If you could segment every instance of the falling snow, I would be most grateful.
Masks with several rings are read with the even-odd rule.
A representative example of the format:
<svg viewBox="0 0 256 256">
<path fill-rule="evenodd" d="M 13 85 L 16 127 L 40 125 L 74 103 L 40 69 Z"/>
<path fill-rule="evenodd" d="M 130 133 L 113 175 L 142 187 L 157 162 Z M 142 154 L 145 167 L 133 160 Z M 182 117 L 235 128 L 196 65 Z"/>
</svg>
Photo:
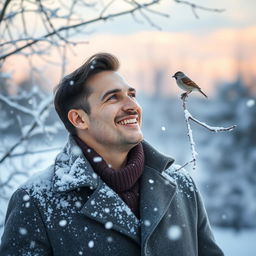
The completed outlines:
<svg viewBox="0 0 256 256">
<path fill-rule="evenodd" d="M 149 178 L 149 183 L 152 184 L 154 183 L 154 180 L 150 179 Z"/>
<path fill-rule="evenodd" d="M 182 232 L 181 228 L 177 225 L 173 225 L 171 226 L 170 226 L 167 232 L 168 237 L 169 239 L 174 241 L 180 239 L 182 234 Z"/>
<path fill-rule="evenodd" d="M 255 105 L 255 100 L 253 99 L 249 99 L 246 103 L 247 107 L 251 108 L 252 107 Z"/>
<path fill-rule="evenodd" d="M 26 228 L 20 227 L 19 229 L 19 233 L 22 235 L 26 235 L 28 232 Z"/>
<path fill-rule="evenodd" d="M 151 222 L 148 220 L 144 220 L 144 222 L 143 222 L 146 227 L 147 225 L 147 227 L 151 225 Z"/>
<path fill-rule="evenodd" d="M 23 201 L 28 201 L 30 199 L 29 194 L 28 196 L 27 194 L 23 196 Z"/>
<path fill-rule="evenodd" d="M 89 248 L 93 248 L 94 246 L 94 240 L 93 242 L 92 240 L 88 242 L 88 246 Z"/>
<path fill-rule="evenodd" d="M 113 227 L 113 223 L 109 221 L 110 222 L 106 222 L 105 225 L 106 230 L 107 229 L 111 229 Z"/>
<path fill-rule="evenodd" d="M 67 225 L 67 220 L 63 220 L 65 219 L 59 221 L 59 226 L 64 227 Z"/>
<path fill-rule="evenodd" d="M 94 157 L 93 160 L 93 162 L 97 163 L 102 161 L 102 158 L 100 157 Z"/>
</svg>

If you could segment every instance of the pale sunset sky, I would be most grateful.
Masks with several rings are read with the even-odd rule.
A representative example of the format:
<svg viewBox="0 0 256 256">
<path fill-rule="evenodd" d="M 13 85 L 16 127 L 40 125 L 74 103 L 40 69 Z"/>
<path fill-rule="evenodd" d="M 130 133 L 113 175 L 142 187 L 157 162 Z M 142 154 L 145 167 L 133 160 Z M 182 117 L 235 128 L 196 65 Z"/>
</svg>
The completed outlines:
<svg viewBox="0 0 256 256">
<path fill-rule="evenodd" d="M 87 41 L 89 43 L 73 47 L 73 53 L 69 54 L 66 74 L 82 64 L 85 59 L 96 52 L 108 51 L 118 56 L 121 63 L 121 70 L 128 81 L 140 90 L 150 93 L 155 92 L 152 83 L 156 71 L 162 71 L 164 84 L 163 89 L 165 93 L 174 93 L 178 90 L 170 76 L 179 70 L 183 71 L 201 86 L 206 93 L 212 93 L 215 85 L 221 82 L 235 81 L 238 71 L 243 75 L 247 85 L 256 87 L 256 21 L 255 14 L 256 4 L 255 0 L 217 0 L 213 1 L 207 0 L 193 1 L 199 5 L 226 10 L 220 13 L 197 10 L 198 18 L 196 18 L 189 6 L 168 0 L 163 0 L 160 4 L 152 9 L 171 15 L 169 19 L 161 16 L 146 12 L 148 16 L 160 30 L 151 25 L 140 16 L 136 14 L 136 20 L 130 15 L 125 16 L 92 26 L 88 26 L 87 33 L 79 36 L 79 40 Z M 6 61 L 6 66 L 11 70 L 16 81 L 21 81 L 29 70 L 29 66 L 25 64 L 20 65 L 24 58 L 15 56 Z M 47 87 L 53 88 L 60 78 L 60 70 L 55 66 L 51 66 L 36 59 L 36 64 L 42 67 L 48 79 L 45 83 Z M 58 58 L 57 53 L 51 53 L 48 59 L 61 62 Z M 116 8 L 123 8 L 121 1 L 116 1 Z"/>
</svg>

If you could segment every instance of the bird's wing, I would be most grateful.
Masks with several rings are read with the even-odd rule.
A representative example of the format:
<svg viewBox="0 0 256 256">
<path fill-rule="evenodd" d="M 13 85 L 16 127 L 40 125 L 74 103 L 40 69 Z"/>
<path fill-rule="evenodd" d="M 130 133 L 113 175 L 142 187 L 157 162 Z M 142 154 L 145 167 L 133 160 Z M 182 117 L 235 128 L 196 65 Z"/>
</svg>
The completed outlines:
<svg viewBox="0 0 256 256">
<path fill-rule="evenodd" d="M 200 89 L 200 87 L 194 82 L 189 78 L 187 77 L 185 77 L 181 79 L 184 84 L 186 84 L 186 85 L 191 87 Z"/>
</svg>

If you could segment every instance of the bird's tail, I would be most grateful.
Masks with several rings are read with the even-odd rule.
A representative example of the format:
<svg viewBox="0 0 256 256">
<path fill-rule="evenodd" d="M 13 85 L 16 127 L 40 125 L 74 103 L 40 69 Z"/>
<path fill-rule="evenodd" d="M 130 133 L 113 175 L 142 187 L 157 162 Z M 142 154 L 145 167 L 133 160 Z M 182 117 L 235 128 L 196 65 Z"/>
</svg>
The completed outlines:
<svg viewBox="0 0 256 256">
<path fill-rule="evenodd" d="M 207 99 L 209 97 L 200 89 L 199 88 L 199 92 L 203 94 Z"/>
</svg>

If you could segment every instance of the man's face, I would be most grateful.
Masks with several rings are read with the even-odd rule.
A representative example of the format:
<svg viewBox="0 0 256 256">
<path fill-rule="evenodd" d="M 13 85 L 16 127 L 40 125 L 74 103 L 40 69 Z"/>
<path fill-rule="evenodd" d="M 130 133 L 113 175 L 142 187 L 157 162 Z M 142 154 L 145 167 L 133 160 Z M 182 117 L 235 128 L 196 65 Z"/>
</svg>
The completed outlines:
<svg viewBox="0 0 256 256">
<path fill-rule="evenodd" d="M 135 98 L 136 96 L 136 92 L 134 88 L 130 87 L 124 79 L 118 72 L 109 71 L 105 71 L 95 75 L 87 82 L 92 92 L 88 98 L 88 101 L 92 112 L 89 115 L 89 123 L 87 133 L 87 137 L 89 140 L 92 147 L 97 145 L 109 148 L 113 147 L 119 150 L 130 148 L 139 143 L 144 138 L 141 130 L 142 110 Z"/>
</svg>

